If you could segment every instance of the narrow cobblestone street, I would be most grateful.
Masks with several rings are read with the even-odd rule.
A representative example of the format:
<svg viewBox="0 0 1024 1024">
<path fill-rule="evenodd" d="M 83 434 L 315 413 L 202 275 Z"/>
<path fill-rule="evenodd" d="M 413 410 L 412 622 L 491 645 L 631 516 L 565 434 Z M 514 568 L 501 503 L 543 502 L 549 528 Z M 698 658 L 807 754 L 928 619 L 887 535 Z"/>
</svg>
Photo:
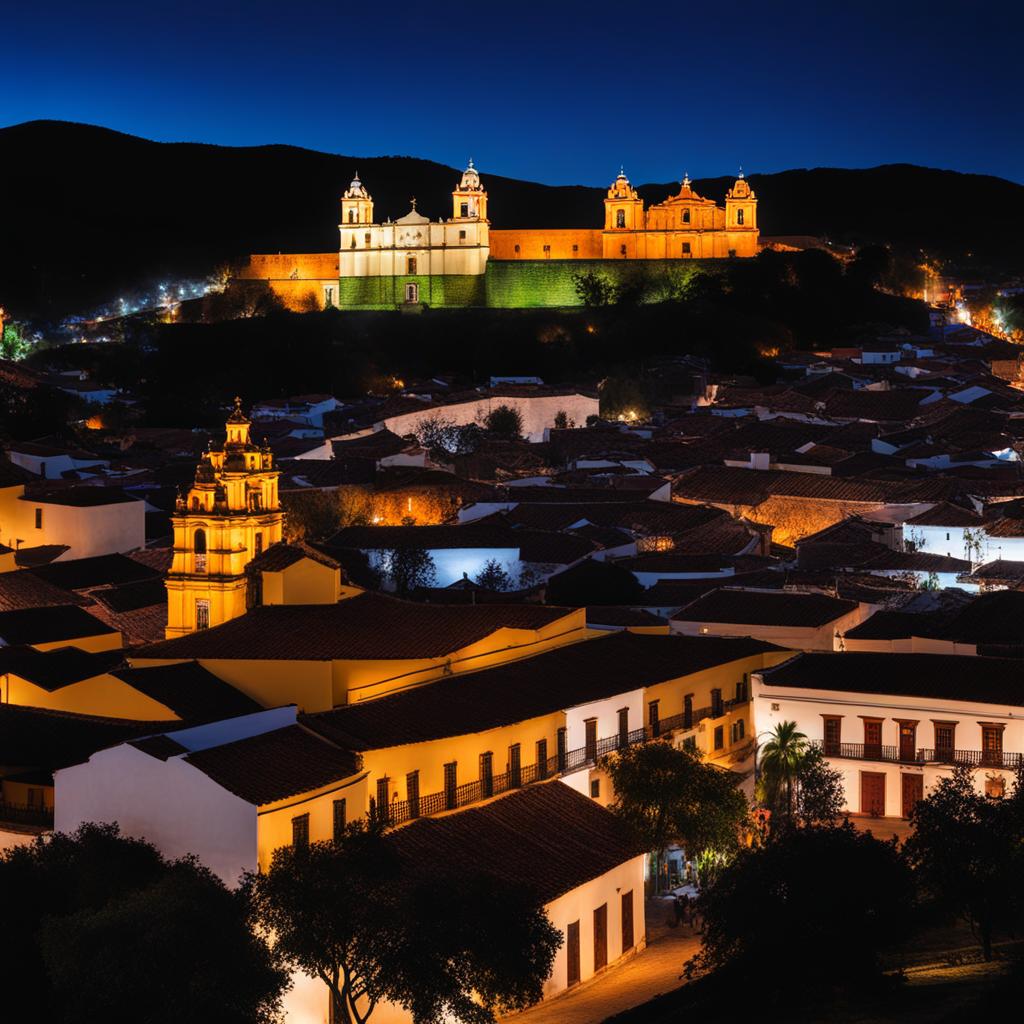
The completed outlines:
<svg viewBox="0 0 1024 1024">
<path fill-rule="evenodd" d="M 666 901 L 647 901 L 648 943 L 646 949 L 629 961 L 598 978 L 548 1002 L 542 1003 L 520 1014 L 502 1018 L 509 1024 L 597 1024 L 609 1017 L 680 986 L 683 963 L 699 949 L 699 939 L 688 925 L 670 929 L 664 922 L 671 916 L 670 903 Z"/>
</svg>

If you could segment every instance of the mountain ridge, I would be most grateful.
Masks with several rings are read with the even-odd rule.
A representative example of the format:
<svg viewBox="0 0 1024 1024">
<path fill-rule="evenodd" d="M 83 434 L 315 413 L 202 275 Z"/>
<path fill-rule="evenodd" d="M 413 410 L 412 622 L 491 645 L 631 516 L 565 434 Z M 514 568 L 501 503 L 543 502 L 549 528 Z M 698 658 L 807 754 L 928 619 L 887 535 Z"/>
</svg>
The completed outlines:
<svg viewBox="0 0 1024 1024">
<path fill-rule="evenodd" d="M 449 195 L 461 170 L 414 156 L 353 157 L 278 143 L 236 148 L 201 142 L 158 142 L 99 126 L 59 121 L 30 121 L 0 129 L 0 302 L 19 315 L 54 316 L 90 308 L 165 277 L 205 276 L 218 264 L 258 252 L 327 252 L 337 245 L 338 198 L 357 168 L 374 198 L 377 219 L 403 215 L 416 194 L 419 208 L 432 218 L 450 216 Z M 1024 233 L 1024 186 L 994 176 L 899 164 L 864 169 L 802 168 L 748 177 L 759 198 L 759 223 L 764 236 L 819 236 L 847 244 L 884 243 L 970 264 L 1014 270 L 1024 264 L 1018 240 Z M 481 170 L 490 198 L 490 211 L 494 228 L 597 227 L 602 223 L 603 188 L 580 185 L 545 185 L 495 174 Z M 720 203 L 733 177 L 694 179 L 695 189 Z M 658 202 L 678 190 L 678 181 L 637 186 L 646 203 Z"/>
</svg>

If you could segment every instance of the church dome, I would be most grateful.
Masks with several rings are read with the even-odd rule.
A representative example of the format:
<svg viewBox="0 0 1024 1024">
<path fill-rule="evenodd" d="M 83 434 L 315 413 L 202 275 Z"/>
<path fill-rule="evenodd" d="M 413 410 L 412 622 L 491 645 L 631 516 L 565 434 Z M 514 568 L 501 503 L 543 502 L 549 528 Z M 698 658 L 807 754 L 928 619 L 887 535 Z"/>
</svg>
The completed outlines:
<svg viewBox="0 0 1024 1024">
<path fill-rule="evenodd" d="M 470 159 L 467 166 L 462 175 L 459 188 L 460 191 L 476 191 L 481 189 L 481 183 L 479 173 L 475 167 L 472 159 Z"/>
<path fill-rule="evenodd" d="M 356 171 L 353 179 L 349 187 L 345 192 L 343 198 L 348 199 L 369 199 L 369 196 Z"/>
</svg>

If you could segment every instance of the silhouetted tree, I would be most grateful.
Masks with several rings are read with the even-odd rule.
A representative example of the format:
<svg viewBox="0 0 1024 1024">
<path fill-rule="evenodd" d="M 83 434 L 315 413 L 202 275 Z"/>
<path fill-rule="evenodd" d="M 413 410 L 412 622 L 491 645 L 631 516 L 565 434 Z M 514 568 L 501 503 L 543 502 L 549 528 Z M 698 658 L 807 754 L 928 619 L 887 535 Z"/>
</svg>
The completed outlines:
<svg viewBox="0 0 1024 1024">
<path fill-rule="evenodd" d="M 981 947 L 986 960 L 991 959 L 993 935 L 997 927 L 1012 928 L 1024 912 L 1024 790 L 1018 777 L 1009 795 L 1002 799 L 987 798 L 976 791 L 973 769 L 966 766 L 955 767 L 951 776 L 941 779 L 929 795 L 917 803 L 911 817 L 913 831 L 904 844 L 904 853 L 923 891 L 940 906 L 967 922 Z"/>
<path fill-rule="evenodd" d="M 497 436 L 510 439 L 518 439 L 522 436 L 523 428 L 523 420 L 520 412 L 517 408 L 504 404 L 492 408 L 485 418 L 486 429 Z"/>
<path fill-rule="evenodd" d="M 913 882 L 894 841 L 884 843 L 846 823 L 837 827 L 792 828 L 772 842 L 741 850 L 700 895 L 697 907 L 704 919 L 703 950 L 686 965 L 688 975 L 710 970 L 719 974 L 720 994 L 738 982 L 755 992 L 773 1018 L 776 1005 L 789 1008 L 812 993 L 844 987 L 860 988 L 881 980 L 880 949 L 901 939 L 910 916 Z"/>
<path fill-rule="evenodd" d="M 59 1022 L 102 1021 L 125 1024 L 144 1018 L 154 1024 L 215 1019 L 233 1024 L 268 1024 L 279 1019 L 280 999 L 290 980 L 278 957 L 250 926 L 245 895 L 229 888 L 191 857 L 167 862 L 150 843 L 121 836 L 115 825 L 85 825 L 73 834 L 59 834 L 5 852 L 0 859 L 0 904 L 4 909 L 5 942 L 0 974 L 8 993 L 31 993 L 33 1014 L 41 1020 Z"/>
<path fill-rule="evenodd" d="M 427 588 L 435 586 L 437 581 L 436 565 L 428 550 L 406 546 L 388 550 L 385 554 L 382 566 L 384 573 L 392 584 L 396 593 L 403 596 L 418 588 Z"/>
<path fill-rule="evenodd" d="M 500 562 L 494 559 L 489 559 L 475 578 L 475 582 L 481 586 L 494 591 L 505 591 L 511 589 L 512 585 L 511 578 Z"/>
<path fill-rule="evenodd" d="M 740 776 L 703 762 L 699 753 L 686 747 L 678 748 L 667 742 L 660 741 L 637 744 L 603 758 L 601 765 L 608 773 L 615 795 L 611 810 L 626 822 L 659 864 L 662 853 L 671 842 L 682 843 L 693 860 L 706 850 L 727 855 L 735 851 L 748 810 L 747 802 L 739 788 Z M 654 873 L 660 884 L 660 870 Z"/>
<path fill-rule="evenodd" d="M 795 811 L 797 820 L 804 825 L 829 824 L 837 821 L 842 814 L 845 801 L 842 773 L 832 767 L 819 748 L 811 746 L 806 749 L 797 769 Z"/>
<path fill-rule="evenodd" d="M 409 1012 L 416 1024 L 429 1024 L 442 1019 L 474 1024 L 493 1022 L 497 1013 L 522 1009 L 539 999 L 561 938 L 530 893 L 484 873 L 450 878 L 441 864 L 419 872 L 398 857 L 379 826 L 360 822 L 349 825 L 338 841 L 314 843 L 305 848 L 285 847 L 276 851 L 269 870 L 246 880 L 258 923 L 275 938 L 277 950 L 301 971 L 326 983 L 333 1003 L 335 1021 L 365 1024 L 382 1001 L 397 1003 Z"/>
</svg>

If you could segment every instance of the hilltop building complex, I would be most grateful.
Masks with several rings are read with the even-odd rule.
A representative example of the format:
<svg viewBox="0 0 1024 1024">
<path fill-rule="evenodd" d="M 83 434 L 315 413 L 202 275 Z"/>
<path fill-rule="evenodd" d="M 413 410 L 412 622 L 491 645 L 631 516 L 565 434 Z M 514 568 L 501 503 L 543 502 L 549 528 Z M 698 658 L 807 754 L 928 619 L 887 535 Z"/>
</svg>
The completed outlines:
<svg viewBox="0 0 1024 1024">
<path fill-rule="evenodd" d="M 409 212 L 394 221 L 375 222 L 373 199 L 357 173 L 342 196 L 338 253 L 304 254 L 253 254 L 240 279 L 265 281 L 287 307 L 298 310 L 325 308 L 385 308 L 426 306 L 550 306 L 579 304 L 573 285 L 575 274 L 598 269 L 615 276 L 622 261 L 655 261 L 663 272 L 667 261 L 756 256 L 760 246 L 756 195 L 741 173 L 721 205 L 696 193 L 687 175 L 677 194 L 647 208 L 622 169 L 605 194 L 603 227 L 590 229 L 548 229 L 492 230 L 488 216 L 488 195 L 471 160 L 452 194 L 452 217 L 433 222 L 417 210 L 414 197 Z"/>
</svg>

